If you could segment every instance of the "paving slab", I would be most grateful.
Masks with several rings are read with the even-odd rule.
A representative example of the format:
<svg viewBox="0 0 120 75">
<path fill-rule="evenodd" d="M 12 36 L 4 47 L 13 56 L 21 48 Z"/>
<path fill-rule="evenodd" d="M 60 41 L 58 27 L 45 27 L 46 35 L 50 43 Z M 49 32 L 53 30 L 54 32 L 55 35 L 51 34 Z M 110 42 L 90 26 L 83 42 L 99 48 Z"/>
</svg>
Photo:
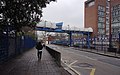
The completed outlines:
<svg viewBox="0 0 120 75">
<path fill-rule="evenodd" d="M 45 48 L 44 50 L 43 48 L 42 59 L 40 60 L 38 60 L 37 55 L 37 51 L 34 47 L 33 49 L 31 49 L 16 57 L 0 65 L 0 75 L 72 75 L 66 71 L 63 67 L 59 67 L 56 63 L 52 57 Z"/>
</svg>

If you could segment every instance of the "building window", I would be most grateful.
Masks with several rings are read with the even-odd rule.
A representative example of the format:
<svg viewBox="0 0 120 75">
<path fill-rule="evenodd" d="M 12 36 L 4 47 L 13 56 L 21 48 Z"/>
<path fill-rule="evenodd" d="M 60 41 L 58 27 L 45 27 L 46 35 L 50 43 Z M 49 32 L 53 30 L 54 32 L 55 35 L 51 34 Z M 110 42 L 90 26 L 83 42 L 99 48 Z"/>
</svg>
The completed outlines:
<svg viewBox="0 0 120 75">
<path fill-rule="evenodd" d="M 109 24 L 108 25 L 107 23 L 106 28 L 109 28 Z"/>
<path fill-rule="evenodd" d="M 105 32 L 103 28 L 99 28 L 98 31 L 100 34 L 104 34 Z"/>
<path fill-rule="evenodd" d="M 104 23 L 97 23 L 99 24 L 98 27 L 100 28 L 104 28 L 104 26 L 105 28 Z"/>
<path fill-rule="evenodd" d="M 120 5 L 119 3 L 118 8 L 120 11 Z"/>
<path fill-rule="evenodd" d="M 118 15 L 120 15 L 120 10 L 116 11 L 118 12 Z"/>
<path fill-rule="evenodd" d="M 105 7 L 100 5 L 98 7 L 98 16 L 100 16 L 104 17 L 105 15 Z"/>
<path fill-rule="evenodd" d="M 109 2 L 107 0 L 106 2 L 106 6 L 109 6 Z"/>
<path fill-rule="evenodd" d="M 106 14 L 104 12 L 98 11 L 98 16 L 104 16 Z"/>
<path fill-rule="evenodd" d="M 98 10 L 101 11 L 105 11 L 105 7 L 101 5 L 98 5 Z"/>
<path fill-rule="evenodd" d="M 103 17 L 98 17 L 98 22 L 102 22 L 103 24 L 105 22 L 105 18 Z"/>
</svg>

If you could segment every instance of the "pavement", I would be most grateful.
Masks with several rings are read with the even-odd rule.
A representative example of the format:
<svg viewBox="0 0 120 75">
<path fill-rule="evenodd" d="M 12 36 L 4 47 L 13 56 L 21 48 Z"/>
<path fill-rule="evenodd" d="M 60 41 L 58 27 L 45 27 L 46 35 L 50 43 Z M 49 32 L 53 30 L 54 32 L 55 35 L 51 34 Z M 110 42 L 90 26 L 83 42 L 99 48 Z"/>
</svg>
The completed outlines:
<svg viewBox="0 0 120 75">
<path fill-rule="evenodd" d="M 0 65 L 0 75 L 72 75 L 62 67 L 59 67 L 56 63 L 52 57 L 47 51 L 46 49 L 43 49 L 42 58 L 41 60 L 38 60 L 36 51 L 37 52 L 35 48 L 31 49 L 16 57 Z"/>
</svg>

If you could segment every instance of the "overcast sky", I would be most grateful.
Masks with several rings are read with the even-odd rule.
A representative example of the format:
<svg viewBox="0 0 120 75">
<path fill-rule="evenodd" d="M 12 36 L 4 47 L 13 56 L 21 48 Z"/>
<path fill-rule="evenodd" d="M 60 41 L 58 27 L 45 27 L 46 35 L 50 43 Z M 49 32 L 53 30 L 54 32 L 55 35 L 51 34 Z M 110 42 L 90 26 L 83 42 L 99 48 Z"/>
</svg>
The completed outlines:
<svg viewBox="0 0 120 75">
<path fill-rule="evenodd" d="M 84 2 L 87 0 L 57 0 L 57 2 L 51 2 L 51 3 L 47 5 L 47 7 L 43 9 L 43 15 L 42 19 L 45 20 L 53 22 L 57 22 L 55 23 L 60 22 L 64 22 L 64 26 L 68 26 L 69 25 L 71 27 L 75 26 L 76 27 L 83 28 L 84 26 Z"/>
</svg>

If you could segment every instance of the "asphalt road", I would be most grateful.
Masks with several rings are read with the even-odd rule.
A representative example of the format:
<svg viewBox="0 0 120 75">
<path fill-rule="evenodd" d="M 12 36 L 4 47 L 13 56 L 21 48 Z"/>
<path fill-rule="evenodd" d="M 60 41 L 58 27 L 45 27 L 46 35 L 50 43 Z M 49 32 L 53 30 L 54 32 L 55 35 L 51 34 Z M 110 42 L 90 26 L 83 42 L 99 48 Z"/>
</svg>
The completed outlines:
<svg viewBox="0 0 120 75">
<path fill-rule="evenodd" d="M 62 59 L 61 59 L 63 63 L 69 67 L 75 72 L 76 72 L 77 75 L 120 75 L 120 59 L 111 57 L 104 56 L 92 53 L 81 51 L 74 49 L 76 48 L 70 47 L 65 47 L 54 45 L 48 45 L 51 47 L 60 52 L 61 54 Z"/>
</svg>

